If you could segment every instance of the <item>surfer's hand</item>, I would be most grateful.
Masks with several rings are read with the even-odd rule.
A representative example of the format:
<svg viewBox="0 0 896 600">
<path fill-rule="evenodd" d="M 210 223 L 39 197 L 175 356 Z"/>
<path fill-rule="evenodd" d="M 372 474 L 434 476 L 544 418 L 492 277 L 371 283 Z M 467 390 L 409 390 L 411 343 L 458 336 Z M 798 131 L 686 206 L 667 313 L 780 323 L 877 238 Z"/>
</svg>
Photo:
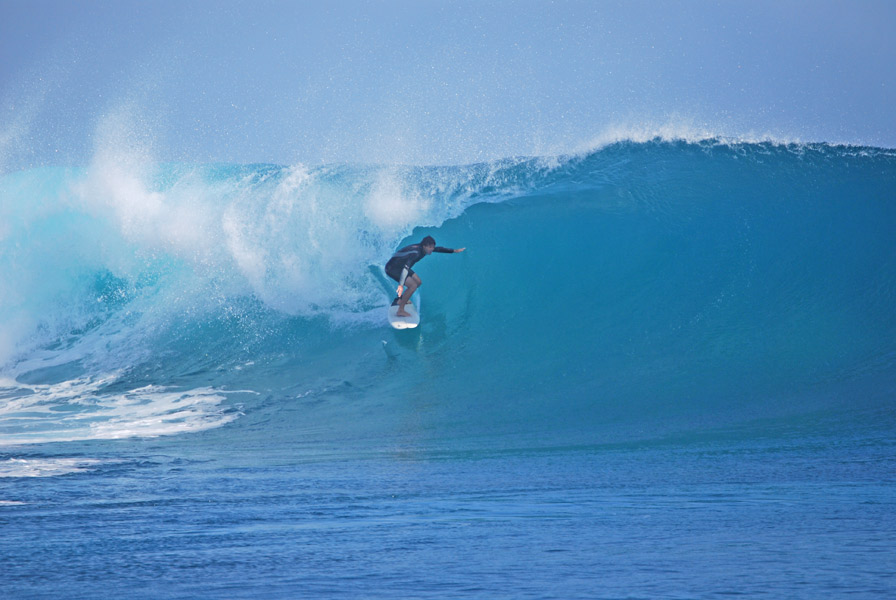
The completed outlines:
<svg viewBox="0 0 896 600">
<path fill-rule="evenodd" d="M 465 247 L 463 248 L 455 249 L 454 251 L 455 253 L 459 253 L 465 251 L 466 248 Z"/>
<path fill-rule="evenodd" d="M 398 297 L 401 297 L 403 293 L 403 286 L 401 285 L 399 285 L 397 289 L 397 293 Z"/>
</svg>

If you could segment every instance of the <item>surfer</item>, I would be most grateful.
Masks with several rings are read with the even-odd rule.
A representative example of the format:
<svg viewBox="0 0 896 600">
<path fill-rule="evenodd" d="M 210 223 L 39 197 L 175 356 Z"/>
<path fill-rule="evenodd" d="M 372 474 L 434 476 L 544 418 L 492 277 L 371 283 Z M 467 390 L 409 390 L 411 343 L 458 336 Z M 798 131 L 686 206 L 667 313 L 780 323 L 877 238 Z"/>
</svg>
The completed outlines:
<svg viewBox="0 0 896 600">
<path fill-rule="evenodd" d="M 436 246 L 435 239 L 427 235 L 420 243 L 410 245 L 400 249 L 390 258 L 385 267 L 386 274 L 399 283 L 397 290 L 398 298 L 398 307 L 397 316 L 402 317 L 411 316 L 404 309 L 411 296 L 422 283 L 421 279 L 411 268 L 415 263 L 433 252 L 444 253 L 456 253 L 463 252 L 466 248 L 453 249 Z"/>
</svg>

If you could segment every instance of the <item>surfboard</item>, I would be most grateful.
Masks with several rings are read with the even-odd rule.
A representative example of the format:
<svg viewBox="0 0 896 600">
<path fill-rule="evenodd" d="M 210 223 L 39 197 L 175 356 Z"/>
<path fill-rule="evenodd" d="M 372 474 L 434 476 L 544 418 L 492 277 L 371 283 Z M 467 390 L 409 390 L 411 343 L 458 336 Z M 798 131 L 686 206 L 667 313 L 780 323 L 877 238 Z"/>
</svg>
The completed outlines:
<svg viewBox="0 0 896 600">
<path fill-rule="evenodd" d="M 413 301 L 409 302 L 405 305 L 405 311 L 411 316 L 405 317 L 401 317 L 397 316 L 398 308 L 398 298 L 395 298 L 389 308 L 389 322 L 392 327 L 396 329 L 402 329 L 415 328 L 419 325 L 420 319 L 419 312 Z"/>
</svg>

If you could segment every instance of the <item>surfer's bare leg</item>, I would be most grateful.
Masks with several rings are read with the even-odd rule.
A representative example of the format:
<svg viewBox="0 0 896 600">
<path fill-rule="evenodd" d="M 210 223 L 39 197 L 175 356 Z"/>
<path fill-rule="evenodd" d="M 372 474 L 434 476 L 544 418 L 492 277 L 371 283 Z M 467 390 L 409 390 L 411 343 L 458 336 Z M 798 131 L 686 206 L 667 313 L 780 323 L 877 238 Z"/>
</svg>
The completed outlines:
<svg viewBox="0 0 896 600">
<path fill-rule="evenodd" d="M 413 294 L 422 282 L 417 274 L 415 274 L 405 279 L 405 288 L 398 304 L 398 309 L 396 313 L 397 316 L 402 317 L 411 316 L 404 309 Z"/>
</svg>

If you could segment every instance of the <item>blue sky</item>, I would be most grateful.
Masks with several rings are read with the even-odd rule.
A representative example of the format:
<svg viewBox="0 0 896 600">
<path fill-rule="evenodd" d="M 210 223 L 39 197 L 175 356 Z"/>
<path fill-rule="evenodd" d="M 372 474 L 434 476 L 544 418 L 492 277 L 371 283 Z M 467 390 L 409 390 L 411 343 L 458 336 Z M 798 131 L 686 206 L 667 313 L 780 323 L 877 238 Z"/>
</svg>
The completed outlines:
<svg viewBox="0 0 896 600">
<path fill-rule="evenodd" d="M 256 163 L 399 162 L 417 164 L 471 162 L 513 155 L 553 154 L 579 150 L 616 135 L 688 134 L 896 146 L 896 1 L 656 1 L 328 2 L 270 1 L 0 0 L 0 170 L 10 170 L 45 164 L 83 165 L 106 146 L 138 146 L 148 159 L 160 161 Z"/>
</svg>

